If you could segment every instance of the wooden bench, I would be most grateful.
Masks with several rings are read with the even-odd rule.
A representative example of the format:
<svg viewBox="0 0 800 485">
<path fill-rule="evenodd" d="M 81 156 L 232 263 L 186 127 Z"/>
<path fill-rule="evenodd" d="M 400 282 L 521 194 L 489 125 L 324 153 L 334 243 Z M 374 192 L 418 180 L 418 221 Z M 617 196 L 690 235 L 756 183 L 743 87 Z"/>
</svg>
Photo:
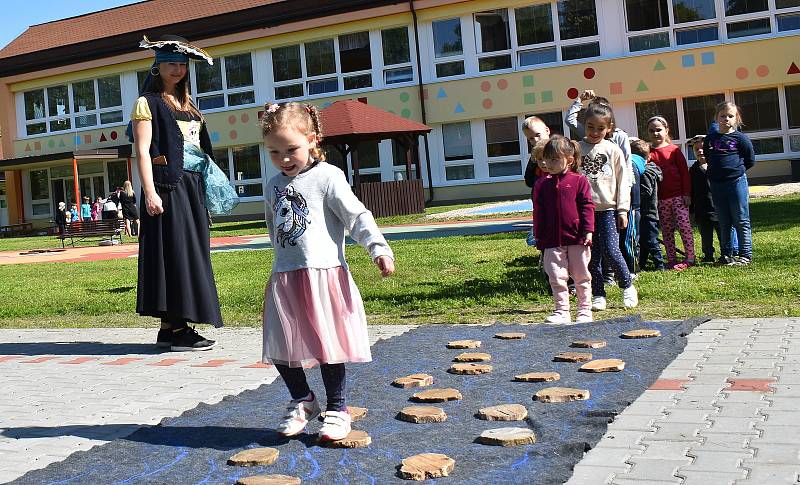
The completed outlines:
<svg viewBox="0 0 800 485">
<path fill-rule="evenodd" d="M 91 238 L 109 238 L 113 242 L 115 235 L 121 244 L 125 226 L 123 219 L 105 219 L 107 220 L 89 221 L 80 221 L 71 223 L 66 225 L 63 233 L 56 236 L 61 239 L 62 247 L 65 247 L 65 239 L 70 238 L 70 244 L 74 247 L 76 238 L 81 241 Z"/>
<path fill-rule="evenodd" d="M 20 223 L 16 224 L 0 226 L 0 237 L 13 237 L 27 235 L 33 232 L 33 223 Z"/>
</svg>

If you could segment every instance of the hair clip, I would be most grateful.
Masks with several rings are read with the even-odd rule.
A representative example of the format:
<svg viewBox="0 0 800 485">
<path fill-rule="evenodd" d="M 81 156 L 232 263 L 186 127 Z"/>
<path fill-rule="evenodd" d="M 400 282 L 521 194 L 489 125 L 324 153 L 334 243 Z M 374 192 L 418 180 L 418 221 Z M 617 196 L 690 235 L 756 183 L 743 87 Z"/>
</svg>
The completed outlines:
<svg viewBox="0 0 800 485">
<path fill-rule="evenodd" d="M 305 104 L 305 109 L 309 114 L 313 114 L 313 106 L 310 104 Z"/>
<path fill-rule="evenodd" d="M 276 103 L 272 103 L 267 106 L 265 111 L 270 114 L 275 113 L 280 107 L 280 105 Z"/>
</svg>

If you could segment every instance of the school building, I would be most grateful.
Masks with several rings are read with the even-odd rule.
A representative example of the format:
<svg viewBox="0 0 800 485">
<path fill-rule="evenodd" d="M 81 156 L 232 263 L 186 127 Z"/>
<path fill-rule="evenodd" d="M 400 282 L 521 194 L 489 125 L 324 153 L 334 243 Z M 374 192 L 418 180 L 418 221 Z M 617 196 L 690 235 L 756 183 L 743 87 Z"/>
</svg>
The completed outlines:
<svg viewBox="0 0 800 485">
<path fill-rule="evenodd" d="M 265 101 L 305 100 L 324 108 L 337 99 L 357 99 L 434 128 L 420 148 L 421 171 L 427 198 L 435 202 L 527 196 L 521 176 L 530 151 L 519 126 L 526 115 L 537 114 L 556 132 L 564 133 L 563 114 L 582 89 L 591 89 L 612 101 L 619 126 L 633 135 L 645 137 L 644 120 L 657 113 L 669 120 L 676 144 L 707 131 L 716 103 L 729 99 L 739 104 L 760 162 L 748 174 L 757 183 L 800 178 L 800 0 L 484 0 L 456 1 L 232 0 L 224 2 L 199 2 L 192 0 L 152 0 L 31 27 L 0 51 L 0 174 L 0 225 L 28 222 L 41 226 L 49 225 L 59 201 L 73 202 L 76 190 L 91 197 L 106 194 L 130 178 L 138 190 L 135 156 L 123 134 L 140 85 L 152 63 L 152 52 L 137 48 L 143 33 L 152 39 L 168 33 L 186 37 L 214 55 L 214 65 L 190 64 L 191 90 L 208 123 L 217 161 L 243 199 L 235 214 L 240 217 L 263 217 L 265 184 L 276 171 L 265 152 L 256 121 Z M 389 140 L 359 145 L 360 181 L 391 181 L 405 177 L 405 155 Z"/>
</svg>

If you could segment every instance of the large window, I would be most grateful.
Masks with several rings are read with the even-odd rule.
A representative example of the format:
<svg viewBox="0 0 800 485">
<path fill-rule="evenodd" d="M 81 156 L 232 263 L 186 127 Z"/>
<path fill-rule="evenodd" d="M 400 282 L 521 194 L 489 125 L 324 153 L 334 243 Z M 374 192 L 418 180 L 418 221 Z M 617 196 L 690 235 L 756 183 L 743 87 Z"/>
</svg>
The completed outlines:
<svg viewBox="0 0 800 485">
<path fill-rule="evenodd" d="M 129 179 L 127 164 L 127 160 L 118 160 L 116 161 L 111 161 L 107 163 L 107 170 L 108 176 L 107 180 L 108 184 L 107 189 L 107 195 L 115 191 L 117 187 L 122 187 L 125 181 Z"/>
<path fill-rule="evenodd" d="M 473 149 L 470 122 L 457 122 L 459 123 L 442 124 L 442 134 L 445 168 L 445 176 L 446 180 L 462 180 L 475 178 Z"/>
<path fill-rule="evenodd" d="M 555 62 L 559 60 L 570 60 L 600 56 L 600 51 L 597 22 L 594 0 L 562 0 L 557 2 L 520 7 L 513 10 L 516 32 L 515 36 L 517 55 L 516 62 L 522 67 Z"/>
<path fill-rule="evenodd" d="M 514 176 L 522 174 L 521 158 L 519 136 L 519 125 L 517 117 L 504 117 L 506 118 L 488 119 L 484 121 L 486 140 L 486 145 L 489 167 L 489 177 L 495 177 Z"/>
<path fill-rule="evenodd" d="M 381 31 L 381 39 L 384 71 L 384 79 L 385 85 L 413 81 L 413 70 L 411 62 L 410 46 L 408 28 L 404 26 L 402 27 L 387 29 Z"/>
<path fill-rule="evenodd" d="M 123 121 L 120 76 L 109 76 L 101 78 L 48 87 L 23 93 L 22 98 L 24 104 L 25 122 L 25 135 L 32 135 L 58 132 L 78 128 L 86 128 L 119 123 Z"/>
<path fill-rule="evenodd" d="M 440 20 L 432 22 L 434 47 L 435 67 L 437 77 L 449 77 L 464 74 L 464 54 L 462 41 L 461 28 L 461 23 L 459 18 Z"/>
<path fill-rule="evenodd" d="M 637 121 L 638 137 L 645 140 L 651 140 L 647 128 L 647 123 L 650 118 L 654 116 L 660 116 L 666 119 L 669 125 L 670 137 L 674 140 L 681 139 L 681 133 L 678 121 L 677 104 L 675 99 L 660 100 L 636 103 L 635 108 Z"/>
<path fill-rule="evenodd" d="M 42 170 L 33 170 L 29 172 L 30 189 L 32 208 L 32 214 L 35 216 L 45 215 L 50 213 L 50 207 L 49 198 L 50 196 L 48 170 L 43 168 Z"/>
<path fill-rule="evenodd" d="M 212 65 L 202 62 L 193 63 L 195 71 L 196 94 L 198 109 L 205 110 L 251 104 L 255 103 L 255 97 L 253 77 L 252 58 L 250 53 L 221 57 Z"/>
<path fill-rule="evenodd" d="M 475 36 L 479 71 L 488 71 L 512 68 L 511 52 L 511 44 L 508 14 L 508 9 L 498 9 L 474 14 Z"/>
<path fill-rule="evenodd" d="M 226 173 L 240 198 L 257 197 L 263 197 L 261 159 L 259 145 L 247 145 L 235 147 L 215 149 L 213 153 L 215 162 Z"/>
<path fill-rule="evenodd" d="M 701 134 L 707 134 L 711 123 L 715 121 L 716 106 L 725 100 L 724 94 L 720 93 L 701 96 L 683 98 L 683 110 L 685 127 L 687 138 Z"/>
<path fill-rule="evenodd" d="M 743 132 L 757 132 L 779 130 L 781 129 L 781 122 L 778 95 L 778 90 L 774 88 L 769 89 L 735 92 L 734 97 L 735 102 L 741 110 L 741 115 L 744 121 Z"/>
<path fill-rule="evenodd" d="M 800 129 L 800 85 L 794 85 L 790 86 L 786 86 L 785 91 L 787 111 L 788 125 L 789 129 Z"/>
</svg>

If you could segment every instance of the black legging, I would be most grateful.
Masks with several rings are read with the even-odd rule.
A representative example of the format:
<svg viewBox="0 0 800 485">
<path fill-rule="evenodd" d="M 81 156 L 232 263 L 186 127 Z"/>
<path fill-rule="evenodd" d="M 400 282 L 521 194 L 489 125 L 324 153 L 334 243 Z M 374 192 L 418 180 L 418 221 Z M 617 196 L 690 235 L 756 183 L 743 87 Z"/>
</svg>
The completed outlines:
<svg viewBox="0 0 800 485">
<path fill-rule="evenodd" d="M 327 401 L 326 410 L 331 411 L 346 411 L 345 398 L 345 365 L 341 363 L 339 364 L 321 364 L 320 367 L 322 377 L 326 391 Z M 292 399 L 300 399 L 306 397 L 311 391 L 307 382 L 305 373 L 303 367 L 290 367 L 279 364 L 274 365 L 286 384 L 289 390 Z"/>
</svg>

